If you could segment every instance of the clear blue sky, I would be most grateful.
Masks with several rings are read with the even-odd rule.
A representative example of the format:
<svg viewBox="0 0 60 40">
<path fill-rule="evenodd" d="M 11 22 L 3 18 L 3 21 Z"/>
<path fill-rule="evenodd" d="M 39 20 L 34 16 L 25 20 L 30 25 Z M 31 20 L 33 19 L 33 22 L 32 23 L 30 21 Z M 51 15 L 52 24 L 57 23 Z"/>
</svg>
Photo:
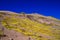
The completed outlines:
<svg viewBox="0 0 60 40">
<path fill-rule="evenodd" d="M 52 16 L 56 18 L 60 19 L 60 0 L 0 0 L 0 10 L 5 10 L 17 12 L 21 12 L 32 13 L 36 13 L 34 12 L 38 13 L 48 16 Z"/>
</svg>

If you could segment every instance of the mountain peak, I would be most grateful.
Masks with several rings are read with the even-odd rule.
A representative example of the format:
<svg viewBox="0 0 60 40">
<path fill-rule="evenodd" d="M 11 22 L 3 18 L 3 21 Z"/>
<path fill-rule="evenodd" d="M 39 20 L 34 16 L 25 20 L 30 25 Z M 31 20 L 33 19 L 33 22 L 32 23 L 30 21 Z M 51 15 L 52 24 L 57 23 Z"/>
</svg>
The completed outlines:
<svg viewBox="0 0 60 40">
<path fill-rule="evenodd" d="M 16 12 L 8 11 L 0 11 L 0 13 L 4 13 L 11 14 L 16 14 Z"/>
</svg>

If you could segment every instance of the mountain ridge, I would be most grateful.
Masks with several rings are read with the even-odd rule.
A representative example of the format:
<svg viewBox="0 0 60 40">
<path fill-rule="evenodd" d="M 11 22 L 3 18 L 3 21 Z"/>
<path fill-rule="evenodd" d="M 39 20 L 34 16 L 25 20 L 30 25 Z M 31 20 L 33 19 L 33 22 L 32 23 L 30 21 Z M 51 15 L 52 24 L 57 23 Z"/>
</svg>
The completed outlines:
<svg viewBox="0 0 60 40">
<path fill-rule="evenodd" d="M 0 38 L 2 40 L 60 40 L 60 20 L 50 17 L 45 16 L 38 14 L 34 13 L 36 14 L 32 14 L 18 13 L 13 12 L 7 11 L 9 12 L 5 11 L 1 11 L 3 12 L 0 11 Z M 11 35 L 11 33 L 12 33 L 12 34 Z"/>
</svg>

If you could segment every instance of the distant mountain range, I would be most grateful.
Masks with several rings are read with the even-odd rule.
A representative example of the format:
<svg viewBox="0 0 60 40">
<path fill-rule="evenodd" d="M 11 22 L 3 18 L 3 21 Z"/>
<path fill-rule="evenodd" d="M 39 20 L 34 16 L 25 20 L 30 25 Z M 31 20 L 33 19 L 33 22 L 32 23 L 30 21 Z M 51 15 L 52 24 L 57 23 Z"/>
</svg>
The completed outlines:
<svg viewBox="0 0 60 40">
<path fill-rule="evenodd" d="M 24 12 L 20 13 L 17 13 L 9 11 L 0 11 L 0 40 L 60 40 L 60 20 L 59 20 L 55 18 L 50 16 L 46 16 L 35 13 L 29 14 L 25 14 Z"/>
</svg>

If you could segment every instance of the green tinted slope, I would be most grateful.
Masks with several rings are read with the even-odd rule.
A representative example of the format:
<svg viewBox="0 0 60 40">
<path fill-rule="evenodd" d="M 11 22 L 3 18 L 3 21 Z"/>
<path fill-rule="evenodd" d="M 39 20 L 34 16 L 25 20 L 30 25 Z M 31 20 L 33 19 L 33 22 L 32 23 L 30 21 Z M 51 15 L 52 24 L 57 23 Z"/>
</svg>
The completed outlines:
<svg viewBox="0 0 60 40">
<path fill-rule="evenodd" d="M 60 30 L 59 30 L 55 28 L 50 27 L 52 26 L 42 24 L 34 21 L 32 21 L 27 18 L 21 18 L 17 17 L 19 18 L 13 16 L 11 17 L 6 16 L 4 19 L 3 21 L 2 19 L 2 25 L 8 29 L 10 30 L 14 30 L 23 34 L 27 36 L 30 36 L 36 40 L 60 40 Z"/>
</svg>

